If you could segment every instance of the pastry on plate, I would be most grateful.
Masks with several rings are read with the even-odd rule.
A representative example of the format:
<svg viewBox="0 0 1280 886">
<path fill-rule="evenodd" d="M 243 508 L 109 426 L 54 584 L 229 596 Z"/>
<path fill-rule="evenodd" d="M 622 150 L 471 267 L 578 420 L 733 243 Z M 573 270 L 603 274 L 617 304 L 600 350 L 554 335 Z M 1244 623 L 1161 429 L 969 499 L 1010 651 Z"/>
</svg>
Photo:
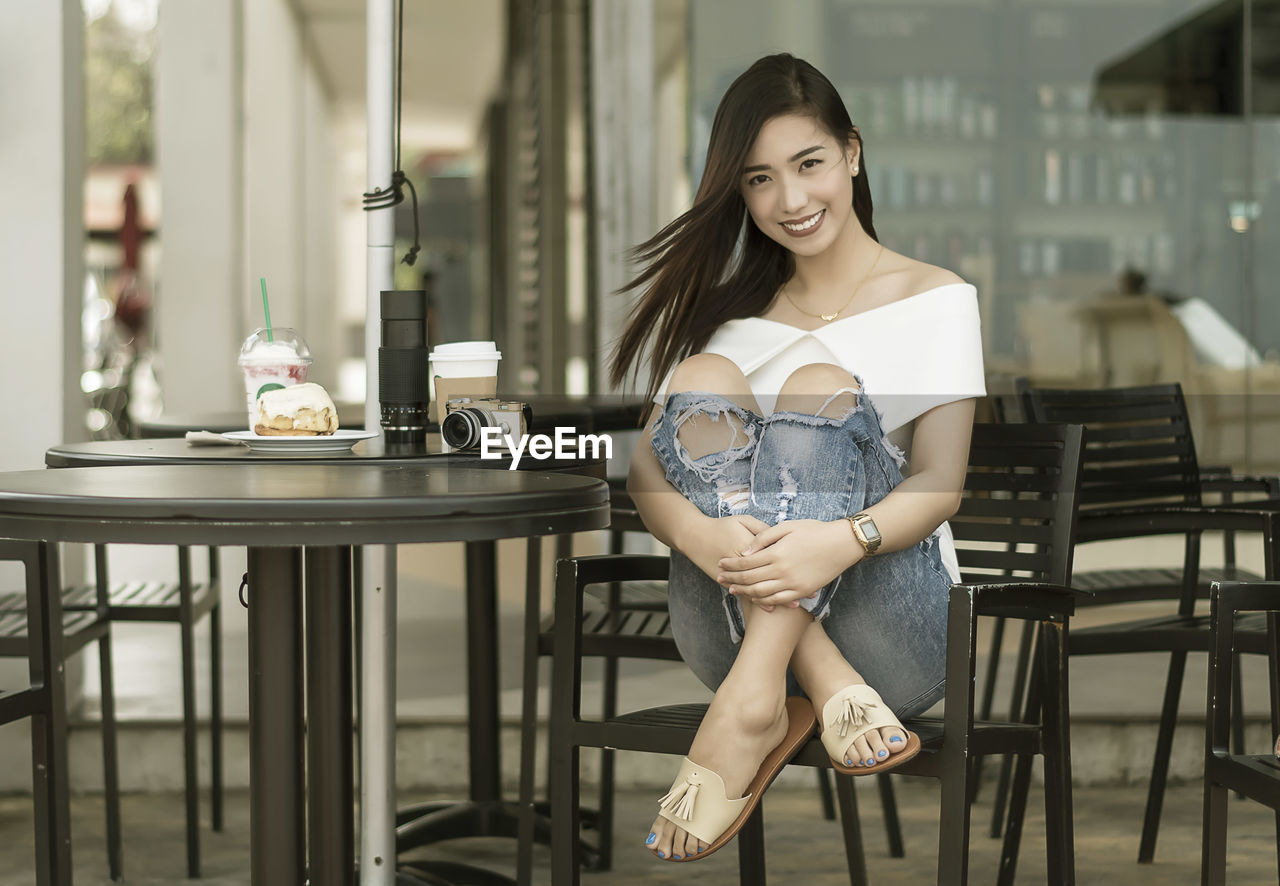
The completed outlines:
<svg viewBox="0 0 1280 886">
<path fill-rule="evenodd" d="M 338 430 L 339 422 L 336 408 L 328 394 L 320 384 L 304 383 L 297 385 L 265 391 L 258 398 L 254 432 L 260 436 L 328 436 Z"/>
</svg>

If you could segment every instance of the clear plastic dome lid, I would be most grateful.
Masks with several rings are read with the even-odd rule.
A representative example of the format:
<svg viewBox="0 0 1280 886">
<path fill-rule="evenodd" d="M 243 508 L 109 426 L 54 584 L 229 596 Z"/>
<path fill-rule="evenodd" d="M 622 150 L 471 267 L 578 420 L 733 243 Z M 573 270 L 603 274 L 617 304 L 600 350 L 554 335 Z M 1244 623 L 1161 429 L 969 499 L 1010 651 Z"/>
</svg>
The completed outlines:
<svg viewBox="0 0 1280 886">
<path fill-rule="evenodd" d="M 273 362 L 284 359 L 293 362 L 312 363 L 312 356 L 305 340 L 295 329 L 286 327 L 272 327 L 269 332 L 266 328 L 258 328 L 244 340 L 239 355 L 239 363 Z"/>
</svg>

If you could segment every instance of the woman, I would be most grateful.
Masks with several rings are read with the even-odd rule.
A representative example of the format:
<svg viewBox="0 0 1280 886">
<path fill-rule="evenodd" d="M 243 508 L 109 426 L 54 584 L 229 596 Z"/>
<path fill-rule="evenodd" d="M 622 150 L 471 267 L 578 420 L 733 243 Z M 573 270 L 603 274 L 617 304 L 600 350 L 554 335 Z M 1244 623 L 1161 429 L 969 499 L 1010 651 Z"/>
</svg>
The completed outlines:
<svg viewBox="0 0 1280 886">
<path fill-rule="evenodd" d="M 943 696 L 947 588 L 958 576 L 947 520 L 960 503 L 976 396 L 985 395 L 975 290 L 952 273 L 886 250 L 876 236 L 860 135 L 831 83 L 811 65 L 785 54 L 761 58 L 729 87 L 715 115 L 704 176 L 692 208 L 636 251 L 648 266 L 630 286 L 643 292 L 614 355 L 613 381 L 620 382 L 648 350 L 656 411 L 632 460 L 628 488 L 649 531 L 673 549 L 669 589 L 672 629 L 683 658 L 716 695 L 645 843 L 658 858 L 682 861 L 705 857 L 734 836 L 777 771 L 819 725 L 834 766 L 855 775 L 881 773 L 914 755 L 920 744 L 896 719 L 920 714 Z"/>
</svg>

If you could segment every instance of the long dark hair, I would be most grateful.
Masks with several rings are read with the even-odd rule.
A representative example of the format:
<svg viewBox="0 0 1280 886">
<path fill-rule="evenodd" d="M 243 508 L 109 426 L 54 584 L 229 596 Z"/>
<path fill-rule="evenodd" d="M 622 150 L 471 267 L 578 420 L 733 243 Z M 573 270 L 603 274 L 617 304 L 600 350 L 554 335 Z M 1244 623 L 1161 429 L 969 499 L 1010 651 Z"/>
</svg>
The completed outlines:
<svg viewBox="0 0 1280 886">
<path fill-rule="evenodd" d="M 646 267 L 621 293 L 644 290 L 614 351 L 610 375 L 613 385 L 620 384 L 648 346 L 652 373 L 645 402 L 651 401 L 668 370 L 688 355 L 702 351 L 715 329 L 728 320 L 759 315 L 794 272 L 794 258 L 787 249 L 765 235 L 750 219 L 740 189 L 741 173 L 747 156 L 765 122 L 789 113 L 811 117 L 845 148 L 851 138 L 863 142 L 832 82 L 810 64 L 785 53 L 759 59 L 730 85 L 717 108 L 709 139 L 705 170 L 691 208 L 633 251 L 633 257 Z M 860 152 L 859 173 L 853 177 L 852 207 L 865 232 L 878 241 L 872 222 L 872 200 L 867 181 L 865 151 Z"/>
</svg>

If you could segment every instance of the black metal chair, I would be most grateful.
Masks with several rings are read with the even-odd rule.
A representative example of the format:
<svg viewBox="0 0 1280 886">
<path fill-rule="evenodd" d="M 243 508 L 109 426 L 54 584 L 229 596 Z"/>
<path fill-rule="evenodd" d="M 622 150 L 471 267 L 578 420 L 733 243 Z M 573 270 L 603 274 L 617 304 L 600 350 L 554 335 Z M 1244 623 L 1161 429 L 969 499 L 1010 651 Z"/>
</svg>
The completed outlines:
<svg viewBox="0 0 1280 886">
<path fill-rule="evenodd" d="M 1194 615 L 1195 602 L 1207 595 L 1209 582 L 1260 578 L 1234 564 L 1234 532 L 1261 531 L 1268 578 L 1277 577 L 1276 545 L 1280 540 L 1280 501 L 1232 502 L 1219 505 L 1203 504 L 1206 490 L 1229 495 L 1239 492 L 1275 493 L 1274 480 L 1216 475 L 1206 482 L 1198 468 L 1184 396 L 1178 384 L 1111 389 L 1025 389 L 1022 396 L 1027 417 L 1034 422 L 1080 422 L 1088 428 L 1076 542 L 1080 543 L 1178 533 L 1185 538 L 1183 568 L 1115 569 L 1075 573 L 1072 587 L 1091 592 L 1084 605 L 1165 599 L 1177 603 L 1174 614 L 1073 630 L 1071 655 L 1170 652 L 1170 660 L 1139 852 L 1140 863 L 1153 860 L 1187 653 L 1210 649 L 1208 617 Z M 1227 534 L 1229 558 L 1223 568 L 1200 569 L 1201 534 L 1217 530 Z M 1001 812 L 1008 772 L 1002 778 L 995 811 Z M 1237 694 L 1237 741 L 1242 744 L 1242 718 Z M 998 833 L 998 821 L 993 818 L 993 833 Z M 1014 797 L 1013 806 L 1026 802 Z"/>
<path fill-rule="evenodd" d="M 1266 754 L 1251 755 L 1231 750 L 1234 683 L 1238 681 L 1238 654 L 1248 652 L 1267 655 L 1270 667 L 1272 736 L 1280 731 L 1280 582 L 1213 582 L 1211 592 L 1210 628 L 1212 637 L 1207 686 L 1202 862 L 1202 886 L 1224 886 L 1226 881 L 1227 793 L 1229 789 L 1272 808 L 1277 813 L 1277 842 L 1280 846 L 1280 761 L 1271 748 Z"/>
<path fill-rule="evenodd" d="M 106 622 L 95 623 L 96 615 L 77 614 L 64 618 L 58 596 L 47 589 L 60 587 L 57 547 L 51 543 L 0 539 L 0 561 L 20 563 L 25 572 L 24 611 L 19 619 L 0 615 L 0 649 L 15 649 L 28 662 L 29 682 L 28 688 L 0 692 L 0 725 L 30 717 L 31 729 L 36 885 L 41 886 L 62 886 L 71 882 L 71 844 L 69 814 L 65 658 L 96 634 L 101 644 L 110 645 Z M 112 879 L 120 879 L 118 794 L 107 798 L 108 850 Z M 104 747 L 108 773 L 114 774 L 114 731 L 104 719 Z"/>
<path fill-rule="evenodd" d="M 941 720 L 916 718 L 905 725 L 920 735 L 924 748 L 918 757 L 894 770 L 896 774 L 937 776 L 943 783 L 938 875 L 940 884 L 966 881 L 970 811 L 971 759 L 978 753 L 1042 754 L 1045 759 L 1049 882 L 1074 883 L 1066 661 L 1066 623 L 1077 595 L 1069 589 L 1075 499 L 1082 442 L 1079 427 L 977 425 L 974 429 L 966 491 L 959 513 L 950 521 L 966 582 L 951 589 L 948 635 L 946 713 Z M 705 710 L 705 705 L 666 706 L 599 720 L 585 720 L 581 711 L 581 658 L 654 642 L 638 630 L 634 639 L 611 636 L 602 643 L 591 627 L 602 615 L 584 613 L 585 588 L 628 580 L 660 580 L 666 577 L 666 557 L 608 555 L 562 560 L 557 567 L 550 732 L 553 886 L 573 886 L 579 882 L 579 748 L 600 747 L 671 754 L 686 754 Z M 978 616 L 999 616 L 1032 620 L 1040 627 L 1029 721 L 982 724 L 974 719 L 974 675 Z M 759 806 L 739 838 L 740 881 L 764 884 L 763 814 Z M 866 883 L 865 861 L 858 835 L 856 804 L 851 779 L 836 777 L 842 817 L 855 839 L 845 844 L 852 884 Z M 825 749 L 815 737 L 792 762 L 828 768 Z M 1015 859 L 1006 855 L 1001 867 L 1012 871 Z M 1016 543 L 1003 551 L 991 543 Z"/>
<path fill-rule="evenodd" d="M 170 623 L 179 625 L 183 696 L 183 736 L 186 815 L 187 870 L 190 878 L 200 877 L 198 750 L 198 722 L 195 691 L 195 623 L 208 614 L 210 637 L 210 733 L 212 830 L 223 830 L 223 744 L 220 587 L 217 548 L 209 547 L 207 580 L 199 583 L 193 579 L 190 547 L 178 547 L 178 580 L 174 582 L 130 580 L 113 582 L 109 581 L 106 545 L 96 545 L 94 583 L 65 587 L 61 603 L 67 619 L 97 619 L 107 622 Z M 114 695 L 109 693 L 112 673 L 109 644 L 99 647 L 102 666 L 103 722 L 115 730 Z M 23 610 L 22 595 L 10 594 L 0 597 L 0 624 Z M 108 794 L 119 794 L 114 771 L 108 787 Z M 116 799 L 116 831 L 118 843 L 118 803 Z"/>
</svg>

